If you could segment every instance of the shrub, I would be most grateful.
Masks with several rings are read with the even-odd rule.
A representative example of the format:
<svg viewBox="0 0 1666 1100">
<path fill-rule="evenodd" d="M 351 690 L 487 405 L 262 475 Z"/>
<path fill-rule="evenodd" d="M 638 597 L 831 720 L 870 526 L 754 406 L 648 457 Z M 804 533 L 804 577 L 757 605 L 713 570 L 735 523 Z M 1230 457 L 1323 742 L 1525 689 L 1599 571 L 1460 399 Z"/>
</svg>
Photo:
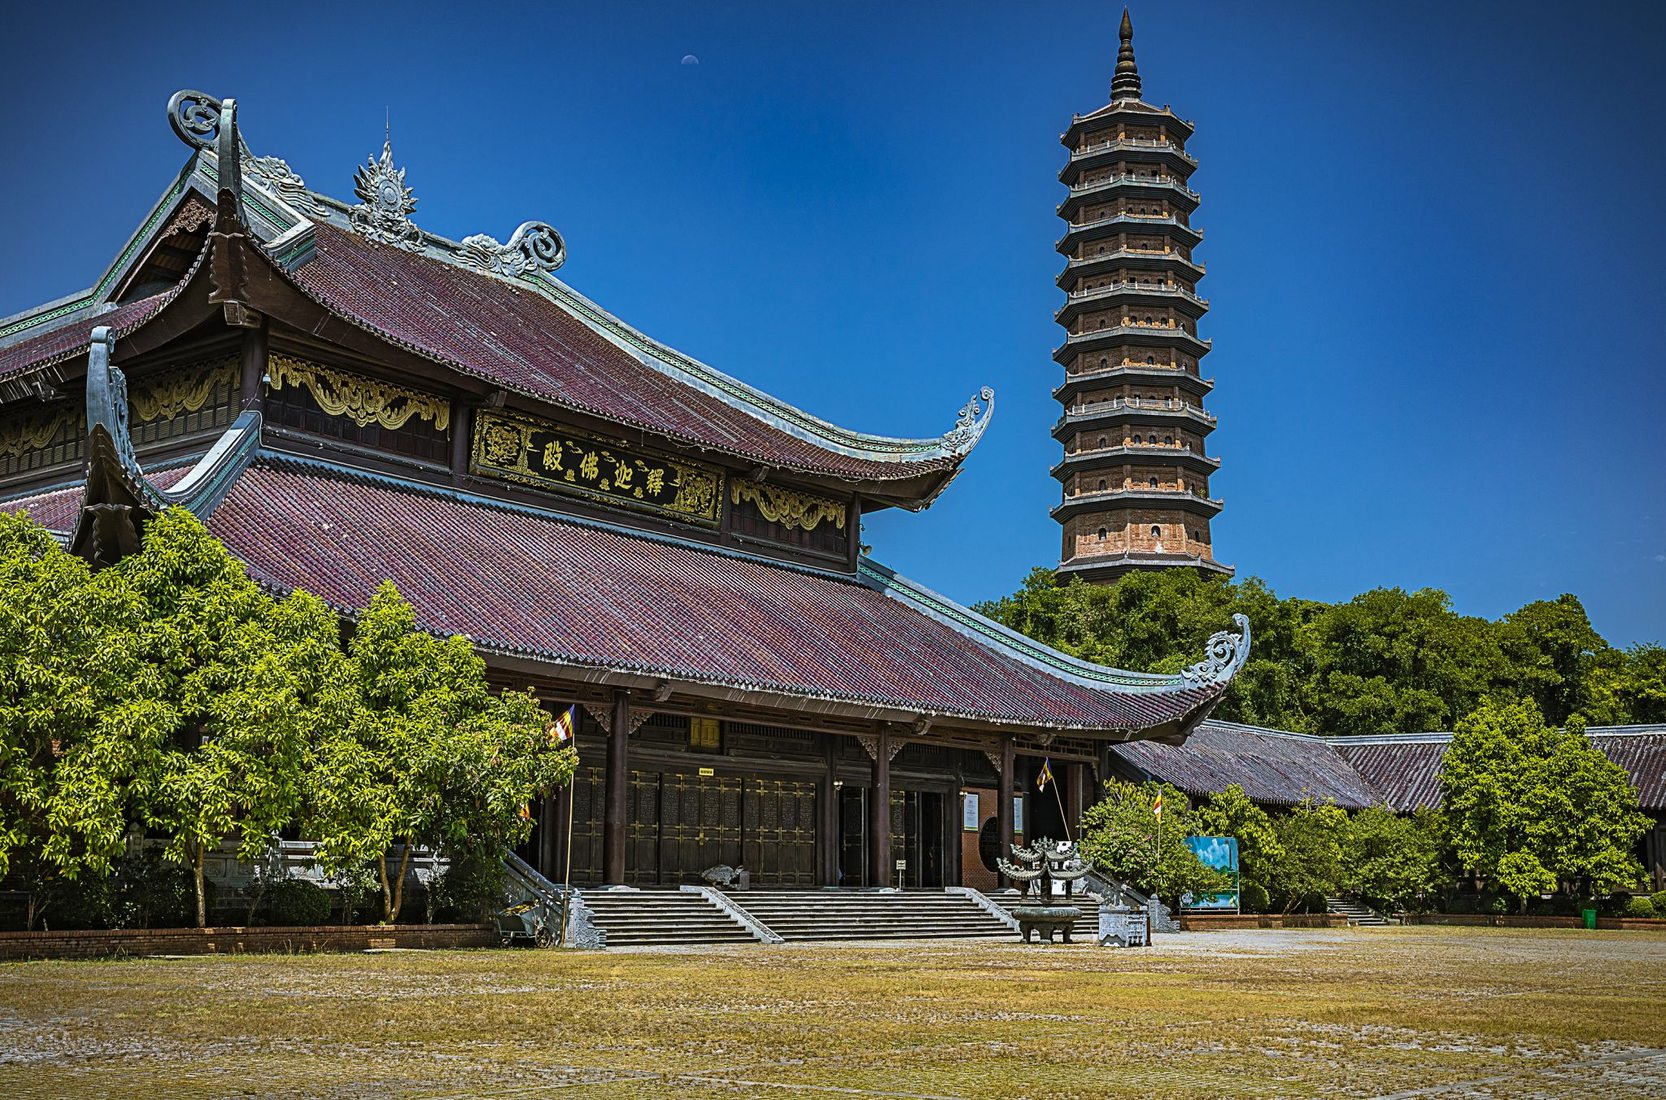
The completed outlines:
<svg viewBox="0 0 1666 1100">
<path fill-rule="evenodd" d="M 137 856 L 124 856 L 116 859 L 111 883 L 113 926 L 127 928 L 178 927 L 194 922 L 195 888 L 193 872 L 184 866 L 162 860 L 159 849 L 151 848 Z"/>
<path fill-rule="evenodd" d="M 1656 907 L 1652 898 L 1644 896 L 1635 896 L 1630 899 L 1625 908 L 1624 915 L 1629 917 L 1652 918 L 1658 915 Z"/>
<path fill-rule="evenodd" d="M 505 904 L 506 873 L 501 860 L 470 854 L 453 856 L 447 870 L 434 885 L 437 895 L 436 914 L 440 919 L 473 922 L 487 919 Z"/>
<path fill-rule="evenodd" d="M 292 926 L 310 926 L 323 924 L 329 917 L 333 904 L 331 892 L 316 884 L 305 880 L 293 879 L 276 882 L 268 888 L 267 901 L 269 916 L 274 924 Z"/>
<path fill-rule="evenodd" d="M 53 892 L 53 900 L 43 919 L 48 926 L 61 929 L 100 929 L 113 927 L 116 922 L 114 901 L 115 897 L 111 876 L 88 873 L 76 880 L 62 882 Z"/>
<path fill-rule="evenodd" d="M 1270 905 L 1270 897 L 1265 886 L 1253 879 L 1243 878 L 1240 884 L 1240 907 L 1243 912 L 1259 913 L 1268 911 Z"/>
<path fill-rule="evenodd" d="M 1662 890 L 1651 895 L 1651 900 L 1655 909 L 1657 916 L 1666 918 L 1666 890 Z"/>
</svg>

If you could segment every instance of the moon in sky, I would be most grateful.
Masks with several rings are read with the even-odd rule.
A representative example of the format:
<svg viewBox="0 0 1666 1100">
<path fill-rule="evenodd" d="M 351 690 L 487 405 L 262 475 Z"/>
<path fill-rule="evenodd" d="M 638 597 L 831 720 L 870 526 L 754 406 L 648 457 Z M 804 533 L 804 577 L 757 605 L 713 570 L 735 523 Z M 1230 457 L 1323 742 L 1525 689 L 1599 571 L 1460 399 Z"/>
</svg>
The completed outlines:
<svg viewBox="0 0 1666 1100">
<path fill-rule="evenodd" d="M 687 54 L 682 57 L 680 64 L 684 66 L 698 66 L 700 62 L 697 56 L 692 54 Z"/>
</svg>

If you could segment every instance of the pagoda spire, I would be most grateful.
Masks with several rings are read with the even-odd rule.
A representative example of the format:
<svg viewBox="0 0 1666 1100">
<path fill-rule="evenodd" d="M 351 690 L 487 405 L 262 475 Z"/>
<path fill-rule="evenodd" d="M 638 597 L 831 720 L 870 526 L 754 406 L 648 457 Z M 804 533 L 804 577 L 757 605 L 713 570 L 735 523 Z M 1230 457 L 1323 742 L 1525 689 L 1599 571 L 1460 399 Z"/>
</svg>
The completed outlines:
<svg viewBox="0 0 1666 1100">
<path fill-rule="evenodd" d="M 1128 99 L 1140 99 L 1141 83 L 1137 68 L 1132 42 L 1133 32 L 1129 11 L 1125 7 L 1120 27 L 1120 45 L 1111 88 L 1111 97 L 1113 102 Z"/>
</svg>

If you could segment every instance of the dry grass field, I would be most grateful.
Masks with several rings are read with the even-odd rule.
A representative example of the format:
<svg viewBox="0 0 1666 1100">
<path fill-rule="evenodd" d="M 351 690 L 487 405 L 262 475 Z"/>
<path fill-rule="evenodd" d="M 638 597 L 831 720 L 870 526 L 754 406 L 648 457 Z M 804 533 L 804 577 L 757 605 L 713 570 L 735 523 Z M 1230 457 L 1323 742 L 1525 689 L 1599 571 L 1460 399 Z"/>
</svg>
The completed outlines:
<svg viewBox="0 0 1666 1100">
<path fill-rule="evenodd" d="M 1666 937 L 1654 933 L 1428 928 L 1386 930 L 1201 933 L 1164 937 L 1148 951 L 967 942 L 579 954 L 533 950 L 0 964 L 0 1097 L 207 1097 L 454 1098 L 778 1096 L 1044 1098 L 1124 1096 L 1666 1097 Z"/>
</svg>

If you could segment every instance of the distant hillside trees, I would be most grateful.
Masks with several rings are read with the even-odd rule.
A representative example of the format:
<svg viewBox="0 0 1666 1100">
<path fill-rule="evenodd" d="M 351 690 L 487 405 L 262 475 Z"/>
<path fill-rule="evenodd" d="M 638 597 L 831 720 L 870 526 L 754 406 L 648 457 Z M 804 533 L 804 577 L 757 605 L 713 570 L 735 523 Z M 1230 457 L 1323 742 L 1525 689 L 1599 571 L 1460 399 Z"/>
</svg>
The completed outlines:
<svg viewBox="0 0 1666 1100">
<path fill-rule="evenodd" d="M 404 865 L 387 866 L 390 846 L 428 845 L 465 857 L 497 852 L 527 836 L 527 803 L 569 780 L 574 764 L 573 749 L 551 743 L 546 717 L 529 694 L 488 690 L 483 663 L 462 638 L 439 639 L 417 629 L 413 612 L 388 584 L 349 630 L 325 603 L 301 591 L 277 599 L 261 589 L 192 515 L 176 509 L 150 523 L 141 550 L 97 574 L 26 517 L 0 514 L 0 872 L 26 893 L 30 928 L 55 896 L 80 891 L 110 876 L 135 830 L 160 839 L 165 858 L 190 870 L 196 924 L 208 920 L 205 857 L 226 840 L 235 842 L 240 859 L 259 864 L 285 834 L 319 841 L 323 861 L 346 874 L 380 879 L 385 921 L 399 916 Z"/>
<path fill-rule="evenodd" d="M 1485 698 L 1531 701 L 1551 724 L 1560 726 L 1576 715 L 1593 725 L 1666 722 L 1666 649 L 1652 643 L 1616 650 L 1595 631 L 1578 599 L 1571 595 L 1531 603 L 1497 621 L 1457 614 L 1442 590 L 1375 589 L 1338 604 L 1279 597 L 1258 579 L 1229 580 L 1186 570 L 1133 573 L 1110 585 L 1056 584 L 1050 570 L 1036 569 L 1014 595 L 979 605 L 977 610 L 1035 639 L 1090 660 L 1138 670 L 1175 671 L 1196 659 L 1209 635 L 1242 611 L 1253 623 L 1254 642 L 1248 662 L 1217 711 L 1217 717 L 1281 729 L 1339 735 L 1449 730 Z"/>
</svg>

